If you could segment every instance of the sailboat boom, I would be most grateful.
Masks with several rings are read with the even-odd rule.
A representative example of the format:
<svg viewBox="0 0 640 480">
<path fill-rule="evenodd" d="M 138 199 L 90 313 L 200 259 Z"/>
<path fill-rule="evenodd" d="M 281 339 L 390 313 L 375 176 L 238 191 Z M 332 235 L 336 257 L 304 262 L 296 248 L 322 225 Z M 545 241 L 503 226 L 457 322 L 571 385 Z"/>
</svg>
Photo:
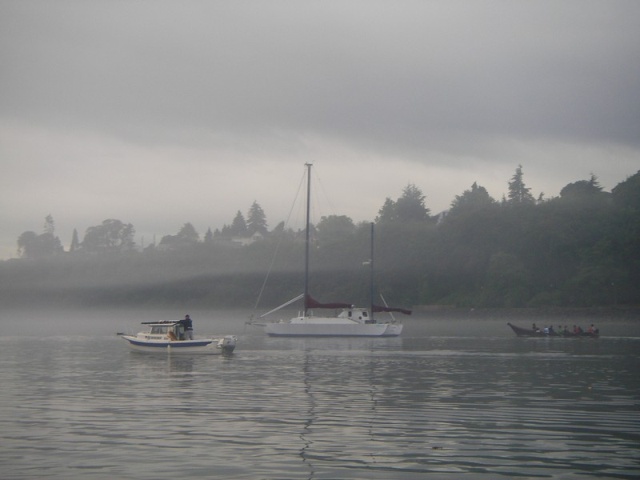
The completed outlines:
<svg viewBox="0 0 640 480">
<path fill-rule="evenodd" d="M 283 308 L 288 306 L 297 301 L 303 298 L 304 298 L 304 294 L 300 294 L 300 295 L 277 307 L 259 316 L 261 317 L 258 318 L 262 318 L 278 311 Z"/>
</svg>

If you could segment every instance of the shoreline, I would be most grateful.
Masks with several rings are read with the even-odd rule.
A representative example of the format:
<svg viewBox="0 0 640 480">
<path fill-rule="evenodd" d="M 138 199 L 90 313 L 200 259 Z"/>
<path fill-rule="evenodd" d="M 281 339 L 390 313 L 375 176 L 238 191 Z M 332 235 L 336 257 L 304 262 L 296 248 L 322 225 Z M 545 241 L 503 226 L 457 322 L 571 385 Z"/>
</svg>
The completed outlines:
<svg viewBox="0 0 640 480">
<path fill-rule="evenodd" d="M 471 319 L 516 319 L 520 318 L 527 319 L 535 318 L 546 319 L 555 319 L 588 318 L 607 319 L 640 320 L 640 306 L 592 307 L 546 307 L 524 308 L 465 308 L 446 306 L 417 305 L 413 307 L 413 313 L 424 317 L 429 317 Z"/>
</svg>

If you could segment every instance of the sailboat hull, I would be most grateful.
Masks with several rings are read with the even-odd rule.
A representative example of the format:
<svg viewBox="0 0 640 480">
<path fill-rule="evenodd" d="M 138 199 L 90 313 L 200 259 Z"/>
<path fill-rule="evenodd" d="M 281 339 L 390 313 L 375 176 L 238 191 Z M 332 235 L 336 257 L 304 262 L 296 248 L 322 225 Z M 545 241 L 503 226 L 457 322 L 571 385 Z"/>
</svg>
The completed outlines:
<svg viewBox="0 0 640 480">
<path fill-rule="evenodd" d="M 372 337 L 397 336 L 401 334 L 402 328 L 402 324 L 373 323 L 375 324 L 349 323 L 330 323 L 282 321 L 275 323 L 267 323 L 265 326 L 265 332 L 271 336 L 355 336 Z"/>
</svg>

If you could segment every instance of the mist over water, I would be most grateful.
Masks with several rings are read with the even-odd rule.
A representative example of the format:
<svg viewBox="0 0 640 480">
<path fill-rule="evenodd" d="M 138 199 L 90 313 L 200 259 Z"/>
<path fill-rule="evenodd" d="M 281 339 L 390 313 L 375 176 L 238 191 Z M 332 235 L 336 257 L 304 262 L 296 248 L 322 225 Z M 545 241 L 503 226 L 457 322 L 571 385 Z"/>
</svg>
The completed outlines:
<svg viewBox="0 0 640 480">
<path fill-rule="evenodd" d="M 0 462 L 4 479 L 52 478 L 139 478 L 333 479 L 502 478 L 637 478 L 640 474 L 639 448 L 640 442 L 640 325 L 626 321 L 600 322 L 601 339 L 516 338 L 503 320 L 451 320 L 410 317 L 400 338 L 335 338 L 299 339 L 266 337 L 260 328 L 244 325 L 251 312 L 131 310 L 18 311 L 0 312 L 0 382 Z M 238 348 L 232 356 L 173 356 L 133 353 L 115 332 L 138 330 L 142 321 L 179 318 L 188 312 L 194 318 L 196 333 L 239 334 Z M 525 326 L 532 322 L 513 320 Z"/>
</svg>

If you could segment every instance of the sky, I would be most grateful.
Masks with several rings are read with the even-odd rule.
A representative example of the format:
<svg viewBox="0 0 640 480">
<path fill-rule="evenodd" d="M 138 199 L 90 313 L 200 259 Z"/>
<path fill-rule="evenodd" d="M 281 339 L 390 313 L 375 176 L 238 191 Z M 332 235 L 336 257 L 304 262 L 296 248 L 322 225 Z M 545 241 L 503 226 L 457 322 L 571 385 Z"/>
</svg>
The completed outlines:
<svg viewBox="0 0 640 480">
<path fill-rule="evenodd" d="M 640 2 L 611 0 L 463 1 L 344 0 L 330 1 L 0 0 L 0 260 L 17 257 L 17 238 L 25 231 L 43 232 L 45 217 L 51 214 L 65 250 L 76 228 L 82 241 L 86 229 L 113 218 L 135 225 L 137 244 L 147 244 L 178 232 L 189 221 L 201 235 L 231 222 L 238 210 L 246 216 L 254 200 L 264 209 L 270 229 L 288 217 L 306 163 L 311 163 L 332 208 L 322 214 L 348 215 L 356 222 L 374 220 L 386 198 L 397 199 L 409 183 L 419 187 L 432 214 L 446 210 L 454 199 L 476 182 L 500 201 L 518 165 L 522 165 L 525 183 L 534 196 L 555 197 L 566 184 L 596 176 L 607 192 L 640 169 Z"/>
</svg>

